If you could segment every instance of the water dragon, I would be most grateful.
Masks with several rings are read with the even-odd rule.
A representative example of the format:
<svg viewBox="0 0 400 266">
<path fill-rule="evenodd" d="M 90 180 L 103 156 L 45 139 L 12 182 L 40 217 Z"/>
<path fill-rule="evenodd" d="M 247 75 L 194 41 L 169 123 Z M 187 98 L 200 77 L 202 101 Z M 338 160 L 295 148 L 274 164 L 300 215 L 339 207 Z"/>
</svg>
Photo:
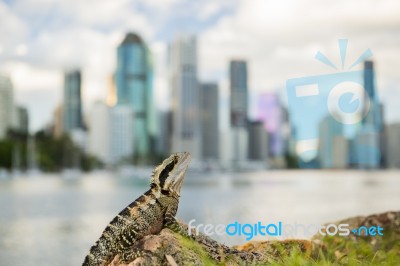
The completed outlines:
<svg viewBox="0 0 400 266">
<path fill-rule="evenodd" d="M 243 259 L 247 261 L 257 259 L 256 254 L 250 254 L 238 251 L 221 244 L 204 235 L 195 235 L 189 236 L 186 229 L 179 224 L 175 217 L 178 208 L 180 193 L 186 171 L 188 167 L 191 157 L 189 153 L 185 152 L 173 154 L 154 169 L 152 176 L 149 190 L 122 210 L 106 227 L 101 236 L 91 248 L 83 263 L 83 266 L 98 266 L 109 265 L 115 256 L 119 255 L 121 261 L 127 263 L 134 260 L 139 257 L 142 257 L 150 255 L 144 250 L 139 250 L 132 247 L 145 236 L 158 233 L 164 228 L 168 228 L 178 233 L 192 238 L 202 244 L 212 258 L 220 262 L 222 253 L 227 254 L 238 255 Z"/>
</svg>

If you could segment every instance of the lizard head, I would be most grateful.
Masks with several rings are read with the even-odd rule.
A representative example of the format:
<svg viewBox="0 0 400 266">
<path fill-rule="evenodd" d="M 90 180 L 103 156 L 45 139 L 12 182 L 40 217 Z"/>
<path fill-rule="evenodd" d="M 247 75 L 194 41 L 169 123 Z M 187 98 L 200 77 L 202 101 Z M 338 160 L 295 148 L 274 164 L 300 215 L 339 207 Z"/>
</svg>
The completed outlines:
<svg viewBox="0 0 400 266">
<path fill-rule="evenodd" d="M 158 189 L 164 194 L 176 197 L 180 197 L 180 190 L 182 186 L 186 170 L 190 162 L 191 157 L 188 152 L 181 152 L 179 153 L 174 153 L 168 158 L 163 161 L 163 163 L 156 167 L 153 173 L 151 181 L 151 187 Z"/>
</svg>

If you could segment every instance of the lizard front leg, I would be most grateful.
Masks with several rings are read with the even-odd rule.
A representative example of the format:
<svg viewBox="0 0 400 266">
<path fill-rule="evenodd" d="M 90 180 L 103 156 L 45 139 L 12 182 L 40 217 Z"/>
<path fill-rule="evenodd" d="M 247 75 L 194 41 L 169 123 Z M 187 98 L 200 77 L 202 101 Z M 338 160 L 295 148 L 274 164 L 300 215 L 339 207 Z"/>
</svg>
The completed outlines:
<svg viewBox="0 0 400 266">
<path fill-rule="evenodd" d="M 184 236 L 189 236 L 189 235 L 185 229 L 181 226 L 175 217 L 177 210 L 177 208 L 175 207 L 171 207 L 167 208 L 164 219 L 164 223 L 165 227 L 173 231 L 174 232 Z"/>
</svg>

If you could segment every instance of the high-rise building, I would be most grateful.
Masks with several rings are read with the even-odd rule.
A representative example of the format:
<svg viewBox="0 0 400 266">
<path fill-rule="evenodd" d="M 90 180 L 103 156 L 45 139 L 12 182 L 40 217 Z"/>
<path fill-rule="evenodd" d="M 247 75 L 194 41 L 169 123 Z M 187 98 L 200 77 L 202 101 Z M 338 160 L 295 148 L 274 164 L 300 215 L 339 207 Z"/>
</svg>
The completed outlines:
<svg viewBox="0 0 400 266">
<path fill-rule="evenodd" d="M 134 140 L 134 114 L 130 106 L 124 105 L 126 106 L 121 105 L 110 108 L 110 123 L 109 121 L 110 129 L 110 159 L 111 163 L 115 164 L 121 162 L 122 160 L 126 160 L 130 161 L 135 147 Z"/>
<path fill-rule="evenodd" d="M 53 136 L 57 138 L 61 137 L 64 131 L 63 128 L 63 104 L 62 106 L 61 104 L 57 106 L 53 113 Z"/>
<path fill-rule="evenodd" d="M 89 153 L 95 156 L 107 164 L 119 164 L 123 159 L 130 160 L 133 154 L 134 146 L 133 141 L 134 137 L 133 132 L 133 127 L 134 121 L 132 108 L 127 105 L 123 105 L 111 107 L 100 101 L 99 101 L 94 104 L 91 110 L 89 118 L 89 131 L 88 135 L 89 143 Z"/>
<path fill-rule="evenodd" d="M 268 148 L 268 133 L 266 130 L 262 121 L 251 121 L 253 122 L 249 122 L 248 128 L 249 134 L 249 153 L 248 157 L 250 160 L 261 161 L 266 161 L 268 158 L 269 153 Z"/>
<path fill-rule="evenodd" d="M 232 142 L 233 144 L 232 137 L 232 131 L 229 127 L 229 129 L 222 129 L 220 133 L 219 144 L 219 158 L 220 156 L 219 162 L 221 167 L 225 169 L 232 169 L 233 167 L 232 160 L 233 162 L 234 156 L 233 147 Z"/>
<path fill-rule="evenodd" d="M 159 138 L 158 145 L 158 153 L 161 155 L 166 156 L 170 153 L 172 145 L 172 112 L 170 111 L 162 111 L 160 112 L 159 113 L 159 128 L 162 133 Z"/>
<path fill-rule="evenodd" d="M 199 88 L 197 76 L 197 42 L 195 36 L 178 36 L 170 46 L 169 56 L 170 74 L 170 84 L 172 91 L 172 106 L 173 124 L 172 151 L 187 151 L 192 153 L 193 159 L 201 159 L 201 133 L 199 107 Z"/>
<path fill-rule="evenodd" d="M 364 88 L 366 93 L 364 97 L 364 101 L 368 100 L 369 99 L 370 99 L 372 103 L 376 96 L 375 91 L 375 80 L 374 69 L 374 65 L 372 61 L 365 61 L 364 64 L 363 78 L 363 82 Z M 364 108 L 368 107 L 364 104 Z"/>
<path fill-rule="evenodd" d="M 350 163 L 356 168 L 367 169 L 376 169 L 380 167 L 381 159 L 380 140 L 379 136 L 379 132 L 372 130 L 368 127 L 363 126 L 357 133 L 352 141 L 352 147 L 353 151 L 351 151 Z M 354 162 L 354 157 L 356 159 Z"/>
<path fill-rule="evenodd" d="M 386 148 L 384 149 L 386 152 L 386 164 L 388 168 L 400 168 L 400 148 L 399 150 L 400 144 L 400 123 L 394 123 L 396 124 L 387 125 L 386 134 Z"/>
<path fill-rule="evenodd" d="M 231 96 L 230 119 L 230 123 L 232 131 L 233 151 L 233 161 L 242 161 L 247 159 L 248 153 L 248 147 L 247 116 L 248 89 L 247 80 L 247 63 L 242 60 L 234 60 L 230 62 L 230 88 Z"/>
<path fill-rule="evenodd" d="M 13 124 L 14 102 L 13 87 L 10 79 L 7 75 L 0 74 L 0 139 L 6 137 L 7 131 L 11 128 Z"/>
<path fill-rule="evenodd" d="M 287 110 L 284 109 L 281 103 L 277 94 L 268 92 L 270 93 L 263 93 L 258 96 L 257 116 L 256 119 L 263 122 L 265 128 L 268 133 L 269 137 L 269 156 L 274 157 L 279 157 L 283 156 L 286 150 L 286 142 L 288 141 L 288 137 L 289 133 L 284 131 L 288 127 L 288 115 Z"/>
<path fill-rule="evenodd" d="M 247 63 L 242 60 L 232 60 L 230 63 L 230 77 L 231 107 L 231 126 L 236 128 L 237 127 L 247 127 L 247 106 L 248 96 L 247 73 Z"/>
<path fill-rule="evenodd" d="M 81 72 L 78 70 L 74 70 L 65 72 L 64 81 L 64 86 L 63 111 L 63 132 L 68 133 L 75 129 L 81 129 L 85 126 L 83 125 L 82 112 L 81 87 Z"/>
<path fill-rule="evenodd" d="M 14 122 L 13 129 L 21 133 L 27 134 L 29 131 L 29 121 L 28 110 L 24 107 L 20 106 L 16 106 L 14 112 Z"/>
<path fill-rule="evenodd" d="M 134 33 L 128 33 L 117 49 L 117 67 L 115 75 L 115 79 L 117 92 L 117 105 L 120 106 L 124 105 L 128 106 L 133 110 L 135 123 L 133 124 L 134 154 L 141 158 L 153 153 L 156 147 L 155 143 L 157 131 L 156 113 L 153 100 L 154 100 L 152 84 L 152 67 L 150 53 L 146 45 L 140 36 Z"/>
<path fill-rule="evenodd" d="M 379 143 L 381 158 L 380 163 L 380 167 L 382 168 L 386 168 L 387 166 L 387 149 L 386 151 L 387 145 L 387 141 L 386 137 L 387 131 L 387 127 L 384 122 L 384 106 L 381 102 L 380 105 L 380 109 L 379 107 L 380 113 L 380 118 L 382 122 L 382 127 L 379 133 Z"/>
<path fill-rule="evenodd" d="M 372 61 L 365 61 L 363 75 L 365 93 L 364 96 L 364 104 L 363 102 L 364 112 L 368 115 L 364 118 L 360 129 L 357 133 L 354 140 L 355 145 L 356 165 L 360 168 L 374 169 L 380 167 L 381 163 L 381 146 L 380 133 L 383 128 L 382 124 L 383 124 L 381 113 L 381 108 L 376 89 L 375 84 L 374 65 Z M 369 110 L 364 109 L 369 107 Z"/>
<path fill-rule="evenodd" d="M 201 86 L 201 96 L 200 111 L 202 122 L 202 159 L 219 159 L 219 96 L 218 85 L 215 83 L 202 83 Z"/>
<path fill-rule="evenodd" d="M 110 124 L 109 111 L 110 107 L 100 101 L 95 102 L 90 111 L 89 116 L 88 124 L 89 128 L 88 133 L 88 145 L 89 153 L 95 156 L 101 160 L 106 163 L 110 163 Z"/>
<path fill-rule="evenodd" d="M 321 122 L 319 126 L 319 139 L 318 160 L 321 168 L 346 168 L 348 165 L 348 141 L 343 135 L 343 124 L 337 121 L 331 116 L 326 116 Z"/>
</svg>

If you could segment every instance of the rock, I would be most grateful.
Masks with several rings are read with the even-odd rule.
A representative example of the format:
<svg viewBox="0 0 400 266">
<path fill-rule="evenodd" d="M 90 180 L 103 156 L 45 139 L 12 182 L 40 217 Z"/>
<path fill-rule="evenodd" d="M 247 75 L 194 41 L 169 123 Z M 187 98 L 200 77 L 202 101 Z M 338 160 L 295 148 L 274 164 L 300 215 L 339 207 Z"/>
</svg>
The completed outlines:
<svg viewBox="0 0 400 266">
<path fill-rule="evenodd" d="M 212 265 L 217 262 L 209 258 L 204 249 L 197 243 L 194 240 L 188 239 L 174 232 L 169 229 L 165 228 L 157 235 L 150 235 L 145 237 L 133 247 L 153 252 L 150 257 L 141 257 L 128 264 L 129 266 L 138 265 L 174 265 L 175 262 L 178 265 L 206 265 L 204 264 Z M 126 264 L 121 263 L 117 255 L 109 266 L 128 266 Z"/>
<path fill-rule="evenodd" d="M 207 247 L 194 240 L 173 232 L 168 229 L 164 229 L 158 234 L 145 237 L 133 247 L 150 252 L 148 256 L 141 257 L 129 263 L 128 266 L 140 265 L 252 265 L 275 263 L 279 265 L 302 264 L 310 263 L 331 265 L 336 263 L 341 264 L 360 264 L 373 262 L 378 265 L 382 263 L 389 265 L 400 265 L 400 212 L 388 212 L 364 217 L 354 217 L 337 222 L 333 224 L 348 223 L 352 229 L 362 226 L 380 226 L 384 228 L 384 236 L 356 236 L 352 234 L 348 236 L 326 236 L 316 235 L 310 240 L 257 241 L 252 241 L 242 245 L 231 247 L 243 256 L 220 253 L 221 262 L 211 258 Z M 247 253 L 252 254 L 256 253 L 261 255 L 259 260 L 255 263 L 243 259 Z M 117 255 L 109 266 L 127 266 L 126 264 L 121 263 Z M 186 229 L 186 224 L 180 224 Z"/>
</svg>

